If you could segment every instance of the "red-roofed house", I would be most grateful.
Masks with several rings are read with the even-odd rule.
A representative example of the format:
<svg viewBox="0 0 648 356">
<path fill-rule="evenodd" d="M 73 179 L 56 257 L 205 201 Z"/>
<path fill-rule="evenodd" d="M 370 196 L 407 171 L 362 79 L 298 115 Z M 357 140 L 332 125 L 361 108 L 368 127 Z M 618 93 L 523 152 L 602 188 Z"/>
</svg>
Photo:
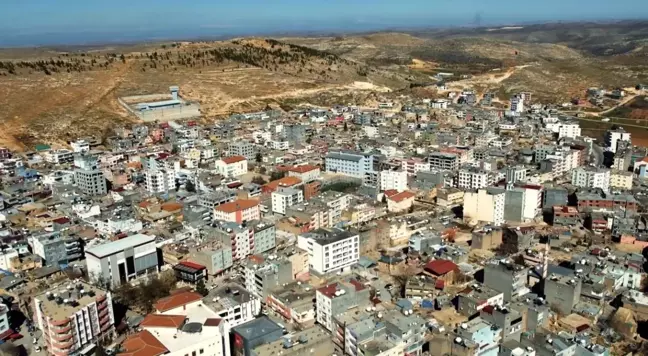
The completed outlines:
<svg viewBox="0 0 648 356">
<path fill-rule="evenodd" d="M 158 300 L 154 305 L 156 312 L 160 314 L 165 314 L 169 315 L 182 314 L 182 310 L 184 310 L 195 305 L 202 303 L 202 296 L 195 292 L 183 292 Z"/>
<path fill-rule="evenodd" d="M 320 168 L 316 166 L 312 165 L 300 165 L 298 166 L 294 166 L 287 169 L 288 173 L 288 176 L 292 177 L 296 177 L 307 183 L 316 180 L 320 178 Z"/>
<path fill-rule="evenodd" d="M 183 315 L 174 315 L 152 314 L 148 314 L 140 324 L 140 327 L 157 327 L 180 328 L 185 321 L 186 317 Z"/>
<path fill-rule="evenodd" d="M 302 185 L 302 181 L 299 177 L 287 176 L 289 177 L 284 177 L 270 182 L 262 186 L 262 192 L 265 194 L 269 194 L 276 191 L 280 187 L 290 187 L 297 188 Z"/>
<path fill-rule="evenodd" d="M 120 356 L 156 356 L 168 353 L 170 351 L 150 332 L 145 330 L 130 336 L 122 343 L 122 348 L 123 352 L 119 353 Z"/>
<path fill-rule="evenodd" d="M 449 260 L 437 259 L 439 260 L 433 260 L 427 263 L 424 268 L 425 272 L 437 278 L 437 280 L 444 280 L 444 285 L 453 284 L 455 277 L 459 270 L 457 265 L 453 262 Z"/>
<path fill-rule="evenodd" d="M 215 162 L 215 169 L 222 175 L 227 178 L 236 177 L 247 173 L 248 169 L 248 163 L 246 158 L 242 156 L 232 156 L 230 157 L 226 157 L 222 159 Z"/>
<path fill-rule="evenodd" d="M 389 212 L 399 212 L 407 210 L 413 205 L 415 198 L 415 194 L 409 191 L 405 191 L 396 194 L 388 195 L 387 199 L 388 209 Z"/>
<path fill-rule="evenodd" d="M 254 199 L 238 199 L 236 201 L 225 203 L 215 207 L 214 212 L 214 219 L 235 222 L 240 224 L 244 221 L 258 220 L 261 218 L 260 211 L 259 201 Z"/>
</svg>

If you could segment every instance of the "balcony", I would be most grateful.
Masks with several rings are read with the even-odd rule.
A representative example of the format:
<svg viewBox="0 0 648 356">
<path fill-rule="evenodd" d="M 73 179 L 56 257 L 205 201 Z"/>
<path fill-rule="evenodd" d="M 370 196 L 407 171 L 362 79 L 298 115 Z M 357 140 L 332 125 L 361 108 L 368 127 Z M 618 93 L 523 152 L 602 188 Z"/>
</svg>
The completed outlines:
<svg viewBox="0 0 648 356">
<path fill-rule="evenodd" d="M 102 326 L 101 329 L 102 332 L 105 332 L 112 327 L 112 324 L 108 323 L 107 324 Z"/>
<path fill-rule="evenodd" d="M 75 344 L 74 341 L 75 340 L 69 339 L 71 340 L 60 342 L 55 340 L 52 342 L 52 346 L 61 350 L 68 350 Z"/>
<path fill-rule="evenodd" d="M 102 318 L 100 318 L 100 325 L 104 325 L 107 321 L 109 326 L 110 324 L 110 319 L 109 315 L 106 315 Z"/>
<path fill-rule="evenodd" d="M 99 318 L 101 319 L 105 316 L 107 315 L 109 310 L 107 309 L 102 310 L 99 314 Z"/>
<path fill-rule="evenodd" d="M 53 339 L 59 342 L 63 342 L 72 338 L 73 337 L 73 333 L 67 333 L 63 334 L 50 334 Z"/>
<path fill-rule="evenodd" d="M 57 326 L 64 326 L 70 323 L 70 319 L 68 318 L 66 318 L 62 320 L 51 320 L 50 323 L 51 325 L 56 327 Z"/>
<path fill-rule="evenodd" d="M 106 294 L 102 294 L 102 295 L 97 296 L 96 300 L 98 301 L 96 302 L 101 302 L 105 300 L 106 300 Z"/>
<path fill-rule="evenodd" d="M 108 305 L 108 304 L 105 300 L 104 302 L 98 303 L 97 308 L 100 311 L 106 309 L 106 308 Z"/>
</svg>

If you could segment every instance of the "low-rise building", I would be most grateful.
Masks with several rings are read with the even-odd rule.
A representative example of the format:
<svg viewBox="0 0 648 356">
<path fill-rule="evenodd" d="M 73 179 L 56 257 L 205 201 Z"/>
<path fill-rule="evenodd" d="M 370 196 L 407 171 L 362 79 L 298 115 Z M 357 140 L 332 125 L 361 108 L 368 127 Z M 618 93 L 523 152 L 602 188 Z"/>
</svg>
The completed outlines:
<svg viewBox="0 0 648 356">
<path fill-rule="evenodd" d="M 239 224 L 254 220 L 259 220 L 261 217 L 259 201 L 254 199 L 240 199 L 219 205 L 214 208 L 214 219 L 230 222 L 234 222 Z"/>
<path fill-rule="evenodd" d="M 236 156 L 232 156 L 223 158 L 215 162 L 215 168 L 217 172 L 227 178 L 237 177 L 244 174 L 248 172 L 248 160 L 243 156 L 240 155 Z"/>
</svg>

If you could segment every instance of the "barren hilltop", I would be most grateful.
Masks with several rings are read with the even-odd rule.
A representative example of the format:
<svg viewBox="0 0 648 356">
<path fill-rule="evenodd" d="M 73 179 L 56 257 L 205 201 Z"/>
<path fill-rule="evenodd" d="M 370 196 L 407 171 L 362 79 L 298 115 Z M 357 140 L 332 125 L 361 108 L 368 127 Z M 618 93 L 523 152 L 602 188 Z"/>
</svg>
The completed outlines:
<svg viewBox="0 0 648 356">
<path fill-rule="evenodd" d="M 0 144 L 15 150 L 25 150 L 40 142 L 55 144 L 86 135 L 106 136 L 115 124 L 136 121 L 116 100 L 123 96 L 166 92 L 171 84 L 180 86 L 182 99 L 199 102 L 206 121 L 235 112 L 259 110 L 269 105 L 286 106 L 302 103 L 325 104 L 352 100 L 371 103 L 376 92 L 406 93 L 421 87 L 429 89 L 425 95 L 434 95 L 439 72 L 453 75 L 448 78 L 449 89 L 471 88 L 481 92 L 492 92 L 505 101 L 512 92 L 531 91 L 542 102 L 563 102 L 581 94 L 590 86 L 627 87 L 648 81 L 648 52 L 644 46 L 648 41 L 648 22 L 625 22 L 614 24 L 569 24 L 506 28 L 492 28 L 406 33 L 378 33 L 331 37 L 266 39 L 252 38 L 213 42 L 179 42 L 105 47 L 14 49 L 0 50 L 0 124 Z"/>
</svg>

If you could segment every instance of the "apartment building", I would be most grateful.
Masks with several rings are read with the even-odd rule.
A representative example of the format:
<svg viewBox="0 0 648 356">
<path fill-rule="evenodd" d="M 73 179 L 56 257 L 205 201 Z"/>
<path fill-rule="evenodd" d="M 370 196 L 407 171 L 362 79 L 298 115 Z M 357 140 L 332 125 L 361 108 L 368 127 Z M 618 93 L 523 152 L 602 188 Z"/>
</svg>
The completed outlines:
<svg viewBox="0 0 648 356">
<path fill-rule="evenodd" d="M 336 229 L 327 230 L 323 229 L 313 231 L 298 236 L 298 247 L 309 252 L 309 265 L 311 270 L 321 275 L 333 272 L 347 270 L 359 260 L 359 234 L 348 231 Z"/>
<path fill-rule="evenodd" d="M 223 158 L 215 162 L 215 170 L 220 174 L 227 178 L 231 178 L 239 176 L 247 173 L 248 169 L 248 161 L 245 156 L 237 155 Z"/>
<path fill-rule="evenodd" d="M 504 221 L 505 192 L 503 189 L 493 188 L 486 188 L 475 191 L 469 191 L 464 194 L 464 206 L 463 214 L 465 220 L 487 222 L 496 225 L 501 225 Z"/>
<path fill-rule="evenodd" d="M 96 281 L 100 280 L 113 286 L 117 286 L 158 272 L 159 263 L 157 249 L 154 236 L 141 234 L 137 234 L 119 240 L 98 245 L 86 248 L 85 255 L 87 263 L 88 274 L 90 278 Z"/>
<path fill-rule="evenodd" d="M 239 199 L 237 200 L 219 205 L 214 208 L 214 219 L 237 223 L 240 224 L 246 221 L 259 220 L 261 216 L 259 201 L 254 199 Z"/>
<path fill-rule="evenodd" d="M 620 142 L 631 142 L 631 134 L 623 129 L 624 128 L 619 127 L 619 128 L 612 130 L 608 130 L 605 135 L 604 140 L 606 146 L 609 151 L 613 152 L 617 152 Z"/>
<path fill-rule="evenodd" d="M 578 123 L 564 123 L 560 125 L 558 132 L 559 134 L 559 138 L 575 138 L 581 136 L 581 129 Z"/>
<path fill-rule="evenodd" d="M 430 163 L 421 159 L 414 158 L 401 161 L 401 169 L 406 172 L 408 176 L 412 176 L 416 174 L 421 171 L 430 171 Z"/>
<path fill-rule="evenodd" d="M 49 354 L 60 356 L 76 354 L 90 344 L 99 342 L 114 335 L 114 318 L 111 293 L 100 289 L 92 285 L 82 282 L 74 282 L 67 285 L 54 286 L 47 292 L 33 297 L 34 309 L 33 319 L 35 324 L 42 332 L 42 339 Z"/>
<path fill-rule="evenodd" d="M 246 260 L 243 269 L 245 289 L 249 291 L 263 300 L 265 300 L 271 291 L 277 287 L 292 282 L 294 278 L 292 262 L 288 259 L 274 255 L 269 255 L 266 259 L 261 256 L 253 255 Z"/>
<path fill-rule="evenodd" d="M 463 189 L 478 189 L 485 188 L 495 183 L 497 177 L 496 173 L 474 168 L 471 167 L 459 170 L 457 178 L 457 187 Z"/>
<path fill-rule="evenodd" d="M 209 291 L 208 295 L 202 299 L 204 305 L 215 312 L 221 318 L 226 320 L 232 328 L 255 319 L 255 317 L 261 313 L 261 300 L 239 285 L 231 284 L 221 285 Z"/>
<path fill-rule="evenodd" d="M 74 159 L 74 152 L 70 150 L 64 149 L 60 149 L 56 150 L 52 150 L 45 153 L 45 160 L 50 163 L 57 164 L 64 164 L 73 163 Z"/>
<path fill-rule="evenodd" d="M 285 214 L 288 207 L 302 203 L 304 199 L 303 191 L 298 189 L 282 187 L 278 187 L 277 191 L 273 192 L 271 196 L 272 202 L 272 211 L 279 214 Z"/>
<path fill-rule="evenodd" d="M 572 177 L 571 181 L 572 185 L 583 188 L 599 188 L 605 191 L 609 191 L 610 179 L 610 169 L 591 167 L 580 167 L 572 170 Z"/>
<path fill-rule="evenodd" d="M 334 317 L 352 308 L 358 307 L 361 308 L 370 303 L 370 288 L 365 287 L 364 285 L 354 280 L 348 282 L 338 282 L 327 285 L 316 290 L 316 319 L 318 323 L 331 332 L 337 329 L 335 326 Z"/>
<path fill-rule="evenodd" d="M 430 169 L 451 170 L 455 170 L 459 167 L 460 160 L 457 154 L 452 153 L 436 152 L 431 152 L 428 157 L 428 161 L 430 165 Z"/>
<path fill-rule="evenodd" d="M 391 190 L 395 190 L 400 192 L 404 191 L 408 189 L 407 183 L 408 175 L 406 171 L 402 170 L 383 170 L 380 174 L 380 191 Z"/>
<path fill-rule="evenodd" d="M 106 180 L 102 172 L 98 170 L 75 170 L 75 182 L 77 187 L 83 192 L 87 195 L 95 196 L 104 195 L 107 193 L 107 185 Z"/>
<path fill-rule="evenodd" d="M 380 156 L 373 154 L 367 154 L 349 151 L 332 151 L 327 154 L 325 161 L 326 171 L 329 173 L 337 173 L 365 180 L 369 180 L 373 179 L 372 176 L 377 174 L 374 168 L 380 160 Z"/>
<path fill-rule="evenodd" d="M 233 260 L 240 260 L 252 254 L 259 254 L 270 250 L 274 248 L 276 244 L 276 230 L 274 224 L 265 221 L 251 220 L 240 225 L 234 222 L 221 222 L 216 226 L 222 237 L 227 237 L 224 241 L 228 240 L 231 244 L 231 255 Z"/>
<path fill-rule="evenodd" d="M 633 176 L 632 172 L 626 171 L 619 171 L 615 170 L 610 173 L 610 178 L 609 187 L 613 189 L 629 190 L 632 189 L 633 181 Z"/>
<path fill-rule="evenodd" d="M 255 145 L 247 141 L 237 141 L 229 143 L 228 147 L 229 155 L 232 156 L 242 156 L 249 160 L 254 160 L 256 156 L 257 151 Z"/>
<path fill-rule="evenodd" d="M 158 194 L 163 194 L 175 189 L 175 172 L 171 170 L 162 168 L 158 169 L 149 169 L 145 170 L 146 189 L 149 193 Z"/>
<path fill-rule="evenodd" d="M 294 166 L 287 169 L 288 176 L 293 177 L 299 178 L 302 182 L 307 183 L 320 179 L 320 168 L 316 166 L 310 165 L 297 165 L 299 166 Z"/>
<path fill-rule="evenodd" d="M 29 239 L 29 243 L 32 248 L 33 254 L 39 256 L 43 259 L 42 264 L 45 266 L 52 266 L 64 264 L 68 264 L 70 261 L 79 260 L 82 256 L 81 244 L 78 239 L 64 237 L 58 232 L 53 232 L 34 236 Z"/>
</svg>

